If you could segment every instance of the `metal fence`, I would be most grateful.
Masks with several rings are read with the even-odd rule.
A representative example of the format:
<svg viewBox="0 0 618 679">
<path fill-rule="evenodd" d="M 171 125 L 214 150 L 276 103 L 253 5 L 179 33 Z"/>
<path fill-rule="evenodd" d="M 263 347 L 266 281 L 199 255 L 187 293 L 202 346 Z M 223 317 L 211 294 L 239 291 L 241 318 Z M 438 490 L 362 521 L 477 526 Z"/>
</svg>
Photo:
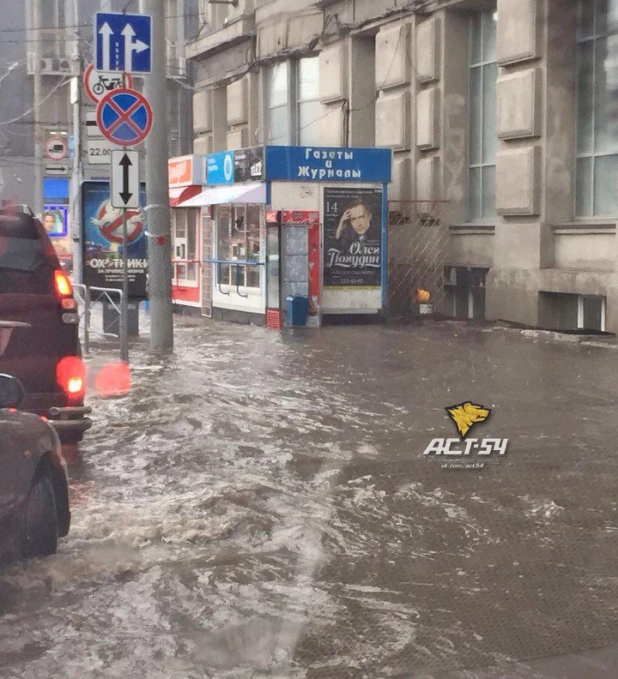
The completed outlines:
<svg viewBox="0 0 618 679">
<path fill-rule="evenodd" d="M 127 342 L 128 329 L 122 321 L 121 309 L 123 294 L 121 289 L 88 286 L 81 284 L 73 284 L 75 298 L 78 305 L 80 320 L 80 334 L 82 338 L 85 352 L 89 353 L 93 342 L 104 338 L 118 340 L 118 349 L 122 352 L 123 343 Z M 109 306 L 111 313 L 106 314 L 104 310 L 104 304 Z"/>
<path fill-rule="evenodd" d="M 448 239 L 448 226 L 443 223 L 443 212 L 447 201 L 389 201 L 388 210 L 388 286 L 387 305 L 390 312 L 394 314 L 418 313 L 420 303 L 428 303 L 432 305 L 433 311 L 438 312 L 442 309 L 444 299 L 443 272 L 447 257 Z"/>
</svg>

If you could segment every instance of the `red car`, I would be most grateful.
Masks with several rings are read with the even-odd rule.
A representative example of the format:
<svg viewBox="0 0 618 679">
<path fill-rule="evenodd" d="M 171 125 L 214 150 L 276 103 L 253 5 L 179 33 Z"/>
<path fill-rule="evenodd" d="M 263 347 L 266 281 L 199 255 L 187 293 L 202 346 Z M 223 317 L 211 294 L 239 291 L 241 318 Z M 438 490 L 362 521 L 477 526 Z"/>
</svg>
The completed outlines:
<svg viewBox="0 0 618 679">
<path fill-rule="evenodd" d="M 22 409 L 47 417 L 65 444 L 77 444 L 92 424 L 87 416 L 92 410 L 84 405 L 86 374 L 79 341 L 79 315 L 70 280 L 62 268 L 49 237 L 41 223 L 30 215 L 12 208 L 0 209 L 0 373 L 8 373 L 18 378 L 27 393 Z M 2 328 L 2 321 L 10 322 Z"/>
</svg>

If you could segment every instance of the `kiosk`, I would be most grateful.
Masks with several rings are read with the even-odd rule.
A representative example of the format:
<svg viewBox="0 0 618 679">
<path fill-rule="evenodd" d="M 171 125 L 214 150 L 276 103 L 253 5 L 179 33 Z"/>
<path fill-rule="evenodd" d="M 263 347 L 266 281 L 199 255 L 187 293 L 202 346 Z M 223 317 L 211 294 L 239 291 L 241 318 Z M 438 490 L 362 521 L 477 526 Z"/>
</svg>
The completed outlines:
<svg viewBox="0 0 618 679">
<path fill-rule="evenodd" d="M 183 202 L 183 208 L 200 208 L 202 212 L 202 262 L 201 295 L 203 314 L 223 319 L 251 321 L 276 327 L 292 323 L 286 309 L 289 296 L 309 298 L 308 326 L 318 326 L 324 314 L 376 314 L 384 307 L 386 294 L 387 186 L 391 179 L 392 150 L 379 148 L 353 148 L 266 146 L 209 155 L 207 159 L 207 187 L 198 195 Z"/>
<path fill-rule="evenodd" d="M 173 271 L 172 292 L 174 307 L 180 311 L 200 310 L 201 306 L 200 282 L 201 274 L 201 243 L 202 239 L 200 209 L 185 207 L 185 202 L 203 191 L 205 156 L 189 155 L 168 159 L 168 173 L 170 192 L 170 203 L 172 258 Z"/>
</svg>

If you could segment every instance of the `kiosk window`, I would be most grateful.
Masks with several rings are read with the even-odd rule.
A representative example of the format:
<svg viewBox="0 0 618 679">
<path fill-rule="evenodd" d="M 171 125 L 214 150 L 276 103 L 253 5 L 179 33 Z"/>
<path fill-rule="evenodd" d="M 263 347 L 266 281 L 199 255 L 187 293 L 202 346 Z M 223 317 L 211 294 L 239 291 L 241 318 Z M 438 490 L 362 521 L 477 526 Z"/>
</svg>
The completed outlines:
<svg viewBox="0 0 618 679">
<path fill-rule="evenodd" d="M 251 261 L 260 262 L 260 229 L 261 209 L 259 205 L 241 205 L 239 206 L 219 206 L 217 224 L 218 233 L 217 240 L 217 259 L 231 261 Z M 218 284 L 253 288 L 260 288 L 260 276 L 259 267 L 221 263 L 218 267 Z"/>
</svg>

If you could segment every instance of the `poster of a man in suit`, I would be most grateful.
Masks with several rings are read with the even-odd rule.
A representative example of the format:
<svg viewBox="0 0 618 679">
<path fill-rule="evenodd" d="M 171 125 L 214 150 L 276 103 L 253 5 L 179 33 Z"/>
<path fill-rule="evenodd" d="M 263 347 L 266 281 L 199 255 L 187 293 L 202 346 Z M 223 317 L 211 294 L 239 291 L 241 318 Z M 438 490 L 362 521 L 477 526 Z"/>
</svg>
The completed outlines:
<svg viewBox="0 0 618 679">
<path fill-rule="evenodd" d="M 381 283 L 382 248 L 381 243 L 382 219 L 382 189 L 325 187 L 324 192 L 324 285 L 332 287 L 380 287 Z"/>
</svg>

